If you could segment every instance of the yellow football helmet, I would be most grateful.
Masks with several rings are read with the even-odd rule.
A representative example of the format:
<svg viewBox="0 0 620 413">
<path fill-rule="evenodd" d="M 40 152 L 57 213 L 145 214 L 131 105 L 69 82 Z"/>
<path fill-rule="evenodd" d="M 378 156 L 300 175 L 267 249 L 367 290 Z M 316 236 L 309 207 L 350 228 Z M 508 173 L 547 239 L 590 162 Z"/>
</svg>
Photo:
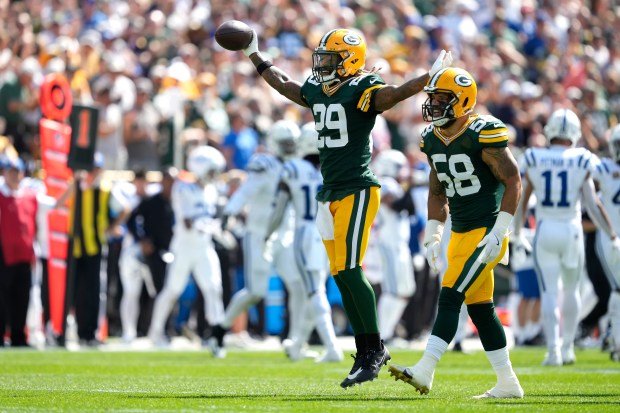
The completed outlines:
<svg viewBox="0 0 620 413">
<path fill-rule="evenodd" d="M 362 36 L 353 30 L 343 29 L 334 29 L 325 34 L 321 39 L 318 47 L 314 50 L 313 57 L 313 75 L 316 81 L 323 83 L 331 82 L 337 79 L 337 77 L 344 77 L 354 75 L 364 67 L 366 54 L 366 43 Z"/>
<path fill-rule="evenodd" d="M 449 67 L 439 71 L 432 77 L 424 88 L 424 90 L 429 96 L 422 107 L 424 121 L 432 122 L 435 126 L 444 126 L 451 121 L 468 114 L 472 111 L 476 103 L 477 91 L 477 85 L 471 74 L 465 70 L 459 68 Z M 439 103 L 432 95 L 441 93 L 447 94 L 452 98 L 448 101 Z"/>
</svg>

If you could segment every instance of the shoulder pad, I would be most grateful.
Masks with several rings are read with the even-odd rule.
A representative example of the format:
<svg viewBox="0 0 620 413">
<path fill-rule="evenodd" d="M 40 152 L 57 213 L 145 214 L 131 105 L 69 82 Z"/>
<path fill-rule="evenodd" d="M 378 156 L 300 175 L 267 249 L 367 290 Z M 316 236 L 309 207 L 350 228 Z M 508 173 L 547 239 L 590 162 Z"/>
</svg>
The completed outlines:
<svg viewBox="0 0 620 413">
<path fill-rule="evenodd" d="M 265 153 L 257 153 L 252 156 L 249 161 L 246 168 L 248 172 L 253 172 L 260 173 L 265 171 L 274 167 L 277 161 L 273 156 Z"/>
<path fill-rule="evenodd" d="M 507 144 L 508 140 L 508 130 L 505 124 L 500 120 L 490 115 L 481 115 L 470 124 L 469 128 L 478 134 L 478 141 L 482 144 L 496 146 L 499 144 Z"/>
</svg>

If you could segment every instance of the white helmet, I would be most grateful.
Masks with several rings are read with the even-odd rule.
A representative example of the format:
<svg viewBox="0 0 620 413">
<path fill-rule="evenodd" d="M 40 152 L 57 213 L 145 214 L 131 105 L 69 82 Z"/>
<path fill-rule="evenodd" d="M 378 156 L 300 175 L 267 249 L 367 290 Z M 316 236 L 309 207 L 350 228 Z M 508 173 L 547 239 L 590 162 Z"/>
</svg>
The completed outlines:
<svg viewBox="0 0 620 413">
<path fill-rule="evenodd" d="M 617 124 L 612 130 L 610 138 L 609 147 L 610 152 L 612 157 L 616 162 L 620 162 L 620 124 Z"/>
<path fill-rule="evenodd" d="M 211 146 L 202 145 L 193 149 L 190 153 L 187 160 L 187 169 L 199 179 L 205 181 L 212 179 L 226 169 L 226 160 L 219 150 Z"/>
<path fill-rule="evenodd" d="M 404 171 L 408 164 L 408 161 L 405 155 L 400 151 L 392 149 L 388 149 L 379 153 L 373 162 L 373 168 L 372 168 L 376 175 L 381 176 L 387 176 L 398 180 L 402 176 Z"/>
<path fill-rule="evenodd" d="M 308 155 L 315 155 L 319 154 L 318 145 L 318 132 L 316 131 L 314 122 L 308 122 L 302 126 L 301 130 L 301 134 L 298 146 L 298 152 L 299 156 L 303 158 Z"/>
<path fill-rule="evenodd" d="M 559 109 L 553 112 L 544 128 L 544 132 L 546 137 L 549 142 L 554 138 L 569 139 L 574 146 L 581 137 L 581 124 L 577 115 L 572 111 L 568 109 Z"/>
<path fill-rule="evenodd" d="M 270 152 L 283 159 L 288 159 L 296 155 L 298 141 L 300 136 L 300 129 L 294 122 L 286 120 L 281 120 L 274 123 L 271 128 L 267 137 L 267 146 Z"/>
</svg>

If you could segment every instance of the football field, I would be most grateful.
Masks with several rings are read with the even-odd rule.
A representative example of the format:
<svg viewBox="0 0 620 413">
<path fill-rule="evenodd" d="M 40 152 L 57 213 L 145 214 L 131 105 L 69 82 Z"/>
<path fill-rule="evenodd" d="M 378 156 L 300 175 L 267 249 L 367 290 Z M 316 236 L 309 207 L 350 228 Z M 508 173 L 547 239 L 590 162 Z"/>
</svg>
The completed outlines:
<svg viewBox="0 0 620 413">
<path fill-rule="evenodd" d="M 494 385 L 495 377 L 483 352 L 479 351 L 472 354 L 446 353 L 435 375 L 434 387 L 429 395 L 421 396 L 410 386 L 390 378 L 387 368 L 383 368 L 377 380 L 344 391 L 339 385 L 353 363 L 348 356 L 344 362 L 333 364 L 316 364 L 311 359 L 292 364 L 281 351 L 230 351 L 226 359 L 213 359 L 208 351 L 165 351 L 111 352 L 92 350 L 72 352 L 61 350 L 44 351 L 0 349 L 0 412 L 253 412 L 449 412 L 489 412 L 493 411 L 528 412 L 620 412 L 620 364 L 611 362 L 607 353 L 592 349 L 577 352 L 578 362 L 574 366 L 544 368 L 540 365 L 544 349 L 519 349 L 511 351 L 512 360 L 526 395 L 523 400 L 472 400 L 471 396 L 483 393 Z M 398 364 L 412 365 L 422 355 L 419 351 L 393 350 L 392 361 Z"/>
</svg>

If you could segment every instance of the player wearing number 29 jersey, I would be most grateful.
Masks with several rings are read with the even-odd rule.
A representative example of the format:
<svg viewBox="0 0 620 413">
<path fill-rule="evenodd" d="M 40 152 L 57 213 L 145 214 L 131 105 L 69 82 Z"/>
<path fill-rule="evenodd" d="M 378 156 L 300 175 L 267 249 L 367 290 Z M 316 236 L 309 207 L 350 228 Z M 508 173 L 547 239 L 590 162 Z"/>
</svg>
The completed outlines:
<svg viewBox="0 0 620 413">
<path fill-rule="evenodd" d="M 324 185 L 316 198 L 320 201 L 335 201 L 368 187 L 380 186 L 376 177 L 369 168 L 372 152 L 372 143 L 370 135 L 378 113 L 371 104 L 373 95 L 377 90 L 386 84 L 378 74 L 365 74 L 339 83 L 330 88 L 319 83 L 311 76 L 302 87 L 302 97 L 312 109 L 316 122 L 316 129 L 319 134 L 318 143 L 322 174 L 324 178 Z"/>
<path fill-rule="evenodd" d="M 325 184 L 317 196 L 318 204 L 317 223 L 330 263 L 330 269 L 342 296 L 344 307 L 354 332 L 357 351 L 353 368 L 340 386 L 348 387 L 376 378 L 382 366 L 386 364 L 390 356 L 380 339 L 374 293 L 362 270 L 362 264 L 368 243 L 369 232 L 380 202 L 379 183 L 368 167 L 372 151 L 370 136 L 377 115 L 420 91 L 431 76 L 452 62 L 451 54 L 442 51 L 428 73 L 397 86 L 385 84 L 379 76 L 364 70 L 366 54 L 366 42 L 358 32 L 346 29 L 334 29 L 324 34 L 312 55 L 312 74 L 303 85 L 264 58 L 258 49 L 258 39 L 255 31 L 250 44 L 242 51 L 250 59 L 263 79 L 273 88 L 292 101 L 311 110 L 318 135 L 317 143 L 320 153 L 321 171 Z"/>
</svg>

